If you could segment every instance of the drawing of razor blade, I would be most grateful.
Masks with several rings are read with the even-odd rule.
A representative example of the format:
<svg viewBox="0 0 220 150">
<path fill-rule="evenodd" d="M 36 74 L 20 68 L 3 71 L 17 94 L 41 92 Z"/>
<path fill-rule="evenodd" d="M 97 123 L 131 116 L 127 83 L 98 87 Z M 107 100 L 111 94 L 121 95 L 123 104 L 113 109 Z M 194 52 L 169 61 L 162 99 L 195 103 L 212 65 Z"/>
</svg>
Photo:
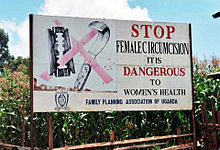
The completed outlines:
<svg viewBox="0 0 220 150">
<path fill-rule="evenodd" d="M 51 75 L 55 74 L 56 77 L 59 77 L 70 76 L 70 72 L 71 73 L 75 74 L 75 70 L 73 58 L 63 66 L 60 66 L 57 62 L 64 54 L 68 52 L 71 48 L 70 38 L 68 29 L 58 26 L 60 27 L 52 27 L 52 29 L 48 29 L 48 41 L 50 56 L 50 68 L 49 75 Z"/>
<path fill-rule="evenodd" d="M 87 26 L 98 31 L 98 35 L 93 45 L 90 47 L 88 52 L 96 59 L 97 55 L 99 55 L 102 51 L 108 42 L 110 37 L 110 31 L 109 27 L 105 24 L 99 21 L 95 21 L 91 23 Z M 83 90 L 85 84 L 88 78 L 91 71 L 91 65 L 87 63 L 86 64 L 85 60 L 81 68 L 76 80 L 74 84 L 74 88 L 79 91 Z"/>
</svg>

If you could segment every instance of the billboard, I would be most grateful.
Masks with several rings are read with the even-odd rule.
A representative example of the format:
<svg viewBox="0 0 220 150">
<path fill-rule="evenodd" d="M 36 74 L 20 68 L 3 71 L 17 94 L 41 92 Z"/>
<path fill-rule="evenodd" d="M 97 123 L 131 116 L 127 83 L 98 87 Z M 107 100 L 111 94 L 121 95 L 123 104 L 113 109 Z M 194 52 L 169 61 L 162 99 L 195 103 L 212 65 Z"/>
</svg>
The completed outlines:
<svg viewBox="0 0 220 150">
<path fill-rule="evenodd" d="M 152 22 L 102 19 L 69 17 L 62 17 L 33 15 L 31 26 L 32 35 L 31 40 L 33 46 L 31 50 L 33 65 L 33 108 L 34 112 L 80 111 L 98 111 L 117 110 L 121 111 L 146 110 L 192 110 L 192 88 L 191 57 L 190 24 L 174 23 Z"/>
</svg>

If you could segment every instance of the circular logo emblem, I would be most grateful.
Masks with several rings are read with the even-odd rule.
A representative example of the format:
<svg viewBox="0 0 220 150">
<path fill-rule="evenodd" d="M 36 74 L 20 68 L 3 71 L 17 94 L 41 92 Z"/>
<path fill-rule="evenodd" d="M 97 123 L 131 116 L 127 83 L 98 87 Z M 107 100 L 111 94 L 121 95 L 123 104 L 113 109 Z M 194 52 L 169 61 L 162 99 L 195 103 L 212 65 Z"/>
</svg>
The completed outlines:
<svg viewBox="0 0 220 150">
<path fill-rule="evenodd" d="M 58 102 L 61 107 L 63 107 L 66 103 L 66 98 L 64 94 L 60 94 L 58 98 Z"/>
</svg>

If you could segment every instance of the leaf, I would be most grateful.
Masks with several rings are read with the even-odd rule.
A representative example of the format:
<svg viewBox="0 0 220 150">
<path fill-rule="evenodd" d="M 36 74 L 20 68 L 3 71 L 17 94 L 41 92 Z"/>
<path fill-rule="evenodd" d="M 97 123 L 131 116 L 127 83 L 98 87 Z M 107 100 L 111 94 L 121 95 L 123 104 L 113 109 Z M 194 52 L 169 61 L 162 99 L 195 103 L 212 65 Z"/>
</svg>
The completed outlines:
<svg viewBox="0 0 220 150">
<path fill-rule="evenodd" d="M 181 112 L 178 112 L 179 117 L 181 124 L 183 120 L 182 121 L 182 117 Z"/>
</svg>

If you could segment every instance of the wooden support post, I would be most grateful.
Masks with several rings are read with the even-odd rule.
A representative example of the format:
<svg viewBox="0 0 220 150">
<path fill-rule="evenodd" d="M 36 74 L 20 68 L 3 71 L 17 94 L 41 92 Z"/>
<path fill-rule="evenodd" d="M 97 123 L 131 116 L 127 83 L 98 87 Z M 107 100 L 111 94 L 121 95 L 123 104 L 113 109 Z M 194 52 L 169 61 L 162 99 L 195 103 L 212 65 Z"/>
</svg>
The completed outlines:
<svg viewBox="0 0 220 150">
<path fill-rule="evenodd" d="M 111 130 L 110 137 L 110 142 L 114 142 L 114 131 Z"/>
<path fill-rule="evenodd" d="M 213 127 L 212 129 L 213 133 L 213 149 L 216 150 L 218 149 L 217 144 L 217 138 L 216 125 L 215 127 L 216 121 L 216 116 L 215 112 L 216 114 L 215 107 L 215 101 L 213 98 L 211 101 L 212 109 L 212 113 Z"/>
<path fill-rule="evenodd" d="M 49 120 L 48 118 L 49 126 L 49 149 L 52 150 L 53 148 L 53 130 L 52 121 L 52 117 L 49 113 Z"/>
<path fill-rule="evenodd" d="M 197 150 L 197 145 L 196 130 L 196 126 L 195 113 L 194 98 L 194 92 L 193 77 L 193 69 L 192 54 L 192 37 L 191 24 L 189 24 L 189 29 L 190 45 L 190 50 L 191 66 L 191 78 L 192 94 L 192 114 L 191 112 L 192 116 L 192 120 L 193 132 L 193 146 L 194 150 Z"/>
<path fill-rule="evenodd" d="M 220 110 L 217 110 L 217 116 L 218 124 L 220 124 Z"/>
<path fill-rule="evenodd" d="M 203 128 L 204 138 L 205 146 L 206 148 L 210 148 L 213 144 L 212 135 L 212 131 L 211 133 L 209 128 Z M 204 126 L 207 126 L 208 124 L 208 117 L 207 106 L 205 102 L 202 102 L 202 122 Z"/>
<path fill-rule="evenodd" d="M 206 105 L 204 102 L 201 103 L 202 107 L 202 124 L 205 125 L 209 123 L 205 120 L 208 120 L 206 119 L 207 117 L 206 118 L 207 114 Z M 203 128 L 203 133 L 205 146 L 207 146 L 208 141 L 206 140 L 208 140 L 207 137 L 208 136 L 205 128 Z"/>
<path fill-rule="evenodd" d="M 110 142 L 114 142 L 114 131 L 111 130 L 110 133 Z M 112 146 L 111 145 L 110 150 L 113 150 L 114 148 L 114 146 Z"/>
<path fill-rule="evenodd" d="M 192 114 L 193 128 L 193 146 L 194 150 L 197 150 L 197 144 L 196 131 L 196 123 L 195 116 L 195 112 L 194 103 L 193 105 Z"/>
<path fill-rule="evenodd" d="M 25 144 L 25 92 L 23 95 L 22 108 L 23 108 L 22 111 L 22 145 L 24 148 Z"/>
<path fill-rule="evenodd" d="M 181 133 L 181 129 L 180 128 L 176 128 L 177 132 L 177 135 L 180 135 Z M 180 138 L 177 139 L 178 144 L 183 144 Z"/>
<path fill-rule="evenodd" d="M 30 134 L 31 134 L 30 136 L 30 140 L 31 150 L 34 150 L 34 123 L 33 118 L 34 114 L 33 109 L 33 14 L 30 14 L 29 17 L 29 35 L 30 51 Z"/>
<path fill-rule="evenodd" d="M 119 117 L 118 115 L 119 121 L 119 125 L 121 125 L 122 115 L 121 111 L 119 111 Z M 121 130 L 118 130 L 119 137 L 120 141 L 122 139 L 122 135 Z"/>
</svg>

